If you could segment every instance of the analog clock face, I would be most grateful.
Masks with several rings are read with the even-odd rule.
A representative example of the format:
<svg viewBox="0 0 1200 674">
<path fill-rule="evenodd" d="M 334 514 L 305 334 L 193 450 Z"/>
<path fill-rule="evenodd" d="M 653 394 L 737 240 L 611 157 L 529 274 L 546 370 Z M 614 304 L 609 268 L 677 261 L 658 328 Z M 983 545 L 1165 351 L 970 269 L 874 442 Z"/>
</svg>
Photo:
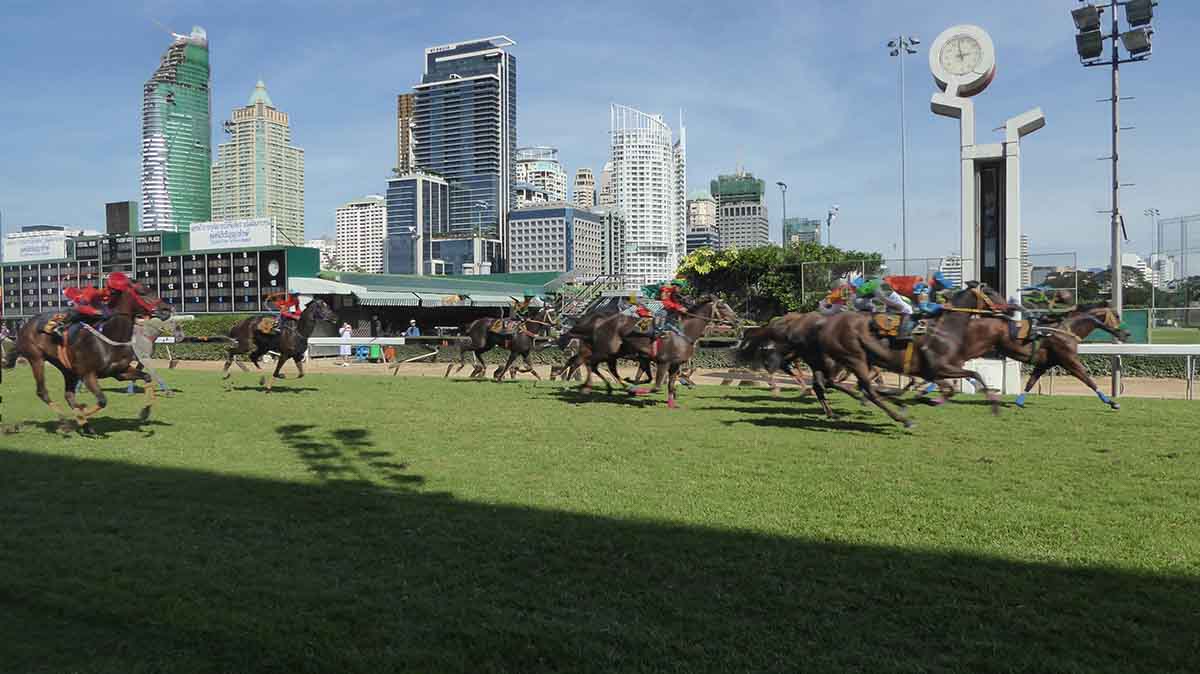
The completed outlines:
<svg viewBox="0 0 1200 674">
<path fill-rule="evenodd" d="M 943 67 L 949 73 L 956 76 L 962 76 L 976 71 L 983 57 L 982 48 L 978 40 L 970 35 L 958 35 L 947 41 L 943 46 L 940 53 L 940 60 Z"/>
<path fill-rule="evenodd" d="M 278 275 L 279 271 L 279 265 L 277 261 L 271 260 L 268 265 L 268 272 L 270 276 L 274 276 Z"/>
</svg>

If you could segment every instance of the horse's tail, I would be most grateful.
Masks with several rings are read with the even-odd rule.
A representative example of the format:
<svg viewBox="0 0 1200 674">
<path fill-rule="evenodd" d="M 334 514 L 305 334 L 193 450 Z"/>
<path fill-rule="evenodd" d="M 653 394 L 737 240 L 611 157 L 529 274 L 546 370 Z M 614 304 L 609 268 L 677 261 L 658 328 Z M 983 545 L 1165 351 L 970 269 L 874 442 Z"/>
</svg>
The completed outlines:
<svg viewBox="0 0 1200 674">
<path fill-rule="evenodd" d="M 884 346 L 870 334 L 869 328 L 865 327 L 858 335 L 860 343 L 870 356 L 879 361 L 884 362 L 888 362 L 892 357 L 891 351 Z"/>
<path fill-rule="evenodd" d="M 755 362 L 769 338 L 769 332 L 766 326 L 748 328 L 744 330 L 742 338 L 735 347 L 735 361 L 739 363 L 748 363 Z"/>
</svg>

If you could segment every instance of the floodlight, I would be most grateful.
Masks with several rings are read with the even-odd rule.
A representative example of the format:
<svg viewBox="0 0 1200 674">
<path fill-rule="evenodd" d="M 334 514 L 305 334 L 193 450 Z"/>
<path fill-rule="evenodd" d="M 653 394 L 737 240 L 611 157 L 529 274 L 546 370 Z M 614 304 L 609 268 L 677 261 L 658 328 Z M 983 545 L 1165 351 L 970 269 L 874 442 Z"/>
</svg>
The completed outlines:
<svg viewBox="0 0 1200 674">
<path fill-rule="evenodd" d="M 887 47 L 891 48 L 895 48 L 897 45 L 897 41 L 895 40 L 889 40 L 887 44 Z"/>
<path fill-rule="evenodd" d="M 896 56 L 900 53 L 899 52 L 897 49 L 893 49 L 890 51 L 890 55 L 892 56 Z"/>
<path fill-rule="evenodd" d="M 1150 52 L 1152 47 L 1151 42 L 1152 29 L 1143 27 L 1131 30 L 1121 34 L 1121 40 L 1126 49 L 1134 56 L 1145 54 Z"/>
<path fill-rule="evenodd" d="M 1103 52 L 1103 37 L 1100 30 L 1094 30 L 1079 33 L 1075 36 L 1078 55 L 1079 53 L 1081 60 L 1090 60 L 1099 57 Z"/>
<path fill-rule="evenodd" d="M 915 45 L 920 45 L 921 43 L 920 39 L 910 36 L 909 41 L 910 45 L 917 46 Z"/>
<path fill-rule="evenodd" d="M 1072 11 L 1071 12 L 1074 22 L 1077 28 L 1080 32 L 1084 32 L 1096 30 L 1100 29 L 1100 10 L 1094 5 L 1090 3 Z"/>
<path fill-rule="evenodd" d="M 1131 25 L 1135 27 L 1148 25 L 1153 18 L 1153 6 L 1157 3 L 1152 0 L 1129 0 L 1124 3 L 1127 22 Z"/>
</svg>

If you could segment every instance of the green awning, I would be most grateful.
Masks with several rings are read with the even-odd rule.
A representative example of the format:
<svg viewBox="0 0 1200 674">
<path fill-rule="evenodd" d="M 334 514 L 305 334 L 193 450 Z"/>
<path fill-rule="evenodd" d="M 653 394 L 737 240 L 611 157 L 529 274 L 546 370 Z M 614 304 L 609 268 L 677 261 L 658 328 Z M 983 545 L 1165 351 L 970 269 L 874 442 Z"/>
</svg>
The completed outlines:
<svg viewBox="0 0 1200 674">
<path fill-rule="evenodd" d="M 367 306 L 418 306 L 420 303 L 419 299 L 415 294 L 406 292 L 396 293 L 390 292 L 370 291 L 354 292 L 354 294 L 360 305 Z"/>
<path fill-rule="evenodd" d="M 509 296 L 477 293 L 470 296 L 472 306 L 481 307 L 506 307 L 511 305 L 513 300 Z"/>
</svg>

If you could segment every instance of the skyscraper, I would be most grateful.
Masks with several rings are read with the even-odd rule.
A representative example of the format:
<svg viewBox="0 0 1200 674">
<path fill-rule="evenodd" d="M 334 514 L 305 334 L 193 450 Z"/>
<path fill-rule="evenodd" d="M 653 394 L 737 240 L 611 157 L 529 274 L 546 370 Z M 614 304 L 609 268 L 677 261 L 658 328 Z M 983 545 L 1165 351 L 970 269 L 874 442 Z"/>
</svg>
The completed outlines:
<svg viewBox="0 0 1200 674">
<path fill-rule="evenodd" d="M 548 202 L 566 202 L 567 190 L 566 174 L 559 161 L 557 148 L 543 146 L 517 148 L 515 156 L 514 181 L 518 183 L 528 183 L 544 192 Z"/>
<path fill-rule="evenodd" d="M 577 208 L 586 209 L 590 209 L 596 207 L 595 178 L 590 168 L 578 168 L 575 174 L 572 195 L 572 202 Z"/>
<path fill-rule="evenodd" d="M 635 287 L 673 277 L 680 258 L 684 256 L 686 211 L 684 195 L 686 150 L 682 141 L 675 143 L 672 130 L 661 115 L 650 115 L 626 106 L 612 104 L 611 109 L 611 183 L 614 202 L 626 218 L 624 241 L 624 272 L 627 287 Z"/>
<path fill-rule="evenodd" d="M 210 172 L 211 168 L 211 118 L 209 53 L 207 35 L 203 28 L 195 26 L 189 36 L 175 34 L 172 44 L 163 55 L 158 68 L 144 86 L 142 111 L 141 180 L 143 213 L 140 224 L 140 231 L 189 231 L 191 223 L 211 220 Z"/>
<path fill-rule="evenodd" d="M 597 198 L 597 206 L 604 208 L 615 208 L 615 195 L 613 190 L 612 169 L 612 162 L 608 160 L 603 167 L 600 177 Z"/>
<path fill-rule="evenodd" d="M 513 201 L 513 173 L 512 160 L 516 147 L 516 59 L 507 49 L 516 44 L 505 35 L 426 48 L 422 81 L 414 86 L 413 123 L 413 150 L 416 167 L 442 176 L 450 185 L 449 231 L 454 235 L 506 241 L 505 219 Z"/>
<path fill-rule="evenodd" d="M 786 246 L 795 242 L 821 243 L 821 229 L 822 221 L 818 219 L 795 217 L 783 219 L 783 244 Z"/>
<path fill-rule="evenodd" d="M 691 194 L 687 202 L 687 218 L 686 251 L 687 255 L 700 248 L 710 248 L 716 250 L 722 248 L 716 224 L 716 202 L 706 190 L 700 190 Z"/>
<path fill-rule="evenodd" d="M 414 93 L 397 95 L 397 159 L 396 172 L 401 175 L 406 174 L 413 170 L 415 166 L 413 154 L 413 115 Z"/>
<path fill-rule="evenodd" d="M 304 150 L 291 144 L 289 115 L 275 108 L 263 82 L 259 79 L 245 107 L 233 110 L 232 119 L 224 123 L 225 132 L 230 135 L 230 140 L 219 145 L 217 159 L 212 166 L 212 218 L 217 221 L 250 218 L 271 218 L 280 243 L 300 246 L 305 242 L 304 203 Z"/>
<path fill-rule="evenodd" d="M 351 201 L 336 209 L 335 215 L 337 259 L 342 268 L 349 271 L 359 271 L 367 273 L 381 273 L 384 268 L 384 243 L 386 227 L 386 210 L 384 196 L 370 195 L 360 199 Z"/>
<path fill-rule="evenodd" d="M 743 249 L 767 245 L 769 241 L 769 223 L 765 198 L 765 182 L 744 171 L 731 175 L 722 175 L 710 182 L 710 190 L 717 204 L 717 226 L 723 247 Z"/>
</svg>

